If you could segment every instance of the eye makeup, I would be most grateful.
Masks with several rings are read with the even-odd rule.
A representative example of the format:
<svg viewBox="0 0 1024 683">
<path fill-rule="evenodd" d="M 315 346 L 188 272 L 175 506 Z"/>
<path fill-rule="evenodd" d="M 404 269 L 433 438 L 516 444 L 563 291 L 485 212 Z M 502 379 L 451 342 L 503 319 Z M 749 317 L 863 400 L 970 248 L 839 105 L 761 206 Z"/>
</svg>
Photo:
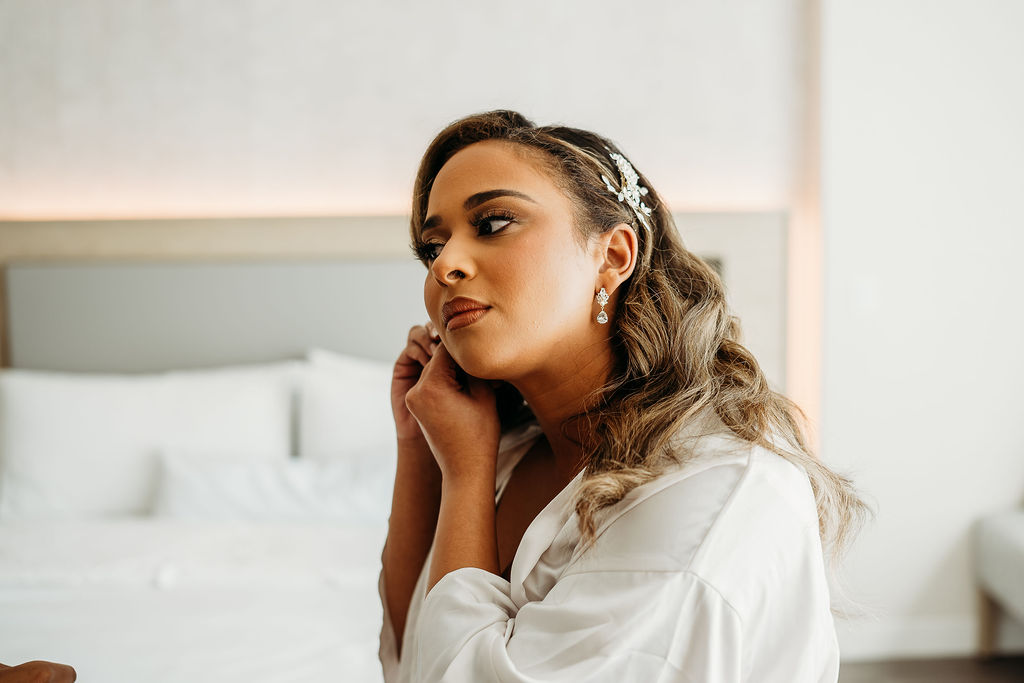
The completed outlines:
<svg viewBox="0 0 1024 683">
<path fill-rule="evenodd" d="M 496 235 L 507 229 L 508 225 L 519 220 L 514 212 L 505 208 L 492 207 L 478 211 L 469 218 L 469 222 L 477 231 L 479 237 L 488 237 Z M 417 239 L 410 245 L 415 257 L 427 267 L 439 256 L 440 249 L 444 247 L 444 242 L 434 239 Z M 496 230 L 492 228 L 490 232 L 482 232 L 483 226 L 502 221 L 508 222 Z"/>
</svg>

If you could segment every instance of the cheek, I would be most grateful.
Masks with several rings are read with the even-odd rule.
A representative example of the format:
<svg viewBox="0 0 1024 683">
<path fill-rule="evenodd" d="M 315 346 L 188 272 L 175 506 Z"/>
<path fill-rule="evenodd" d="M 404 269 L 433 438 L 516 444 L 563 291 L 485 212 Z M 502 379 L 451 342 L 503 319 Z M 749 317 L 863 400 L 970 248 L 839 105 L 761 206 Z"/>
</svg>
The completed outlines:
<svg viewBox="0 0 1024 683">
<path fill-rule="evenodd" d="M 516 270 L 515 280 L 519 282 L 522 305 L 519 309 L 530 319 L 535 320 L 539 328 L 547 327 L 553 330 L 585 322 L 589 314 L 589 297 L 594 278 L 582 256 L 567 249 L 552 249 L 533 251 L 534 258 L 520 260 L 515 264 Z"/>
</svg>

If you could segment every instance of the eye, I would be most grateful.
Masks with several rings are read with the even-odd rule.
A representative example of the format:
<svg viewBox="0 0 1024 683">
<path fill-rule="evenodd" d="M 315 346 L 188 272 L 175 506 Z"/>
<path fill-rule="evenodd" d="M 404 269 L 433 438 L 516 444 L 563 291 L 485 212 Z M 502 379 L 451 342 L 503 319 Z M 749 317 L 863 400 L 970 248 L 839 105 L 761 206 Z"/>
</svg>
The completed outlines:
<svg viewBox="0 0 1024 683">
<path fill-rule="evenodd" d="M 438 257 L 440 250 L 444 245 L 444 243 L 435 241 L 416 241 L 412 247 L 415 257 L 427 266 Z"/>
<path fill-rule="evenodd" d="M 506 210 L 490 210 L 482 215 L 472 218 L 469 223 L 477 229 L 479 235 L 485 237 L 495 235 L 506 229 L 508 225 L 516 221 L 518 217 Z M 411 246 L 414 256 L 425 265 L 429 267 L 433 261 L 438 258 L 446 243 L 438 241 L 425 241 L 417 240 Z"/>
<path fill-rule="evenodd" d="M 516 220 L 516 217 L 510 212 L 502 210 L 495 210 L 478 217 L 471 221 L 481 234 L 488 235 L 495 234 L 505 229 L 508 225 Z M 501 226 L 494 229 L 493 224 L 503 224 Z M 488 230 L 484 226 L 488 226 L 492 229 Z"/>
</svg>

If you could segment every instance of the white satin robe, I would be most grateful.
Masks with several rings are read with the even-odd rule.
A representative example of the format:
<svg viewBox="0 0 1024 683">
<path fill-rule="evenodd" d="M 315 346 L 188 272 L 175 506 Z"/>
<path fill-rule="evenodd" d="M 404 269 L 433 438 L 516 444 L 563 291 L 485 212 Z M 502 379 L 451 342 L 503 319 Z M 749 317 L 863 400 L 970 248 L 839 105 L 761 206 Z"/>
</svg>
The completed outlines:
<svg viewBox="0 0 1024 683">
<path fill-rule="evenodd" d="M 838 679 L 839 655 L 812 491 L 803 470 L 775 454 L 735 437 L 713 412 L 707 410 L 678 434 L 694 455 L 685 464 L 636 489 L 599 517 L 597 544 L 578 553 L 579 533 L 571 499 L 582 473 L 563 489 L 530 524 L 513 559 L 509 581 L 479 568 L 461 568 L 446 574 L 425 594 L 431 556 L 427 555 L 408 612 L 400 660 L 388 611 L 382 571 L 378 585 L 385 611 L 379 653 L 386 683 L 571 681 L 725 683 L 835 683 Z M 499 451 L 495 501 L 501 496 L 516 464 L 542 432 L 534 422 L 503 435 Z"/>
</svg>

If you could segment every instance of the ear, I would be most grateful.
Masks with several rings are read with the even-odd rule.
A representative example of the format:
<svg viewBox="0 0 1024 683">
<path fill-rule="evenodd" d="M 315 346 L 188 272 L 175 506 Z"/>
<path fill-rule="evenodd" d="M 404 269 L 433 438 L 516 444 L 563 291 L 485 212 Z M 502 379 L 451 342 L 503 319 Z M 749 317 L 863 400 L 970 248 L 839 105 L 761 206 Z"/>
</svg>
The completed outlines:
<svg viewBox="0 0 1024 683">
<path fill-rule="evenodd" d="M 598 278 L 595 284 L 597 288 L 604 287 L 610 295 L 616 291 L 620 284 L 630 277 L 635 267 L 638 257 L 638 240 L 634 229 L 626 223 L 620 223 L 598 236 L 598 247 L 596 255 L 598 263 Z"/>
</svg>

